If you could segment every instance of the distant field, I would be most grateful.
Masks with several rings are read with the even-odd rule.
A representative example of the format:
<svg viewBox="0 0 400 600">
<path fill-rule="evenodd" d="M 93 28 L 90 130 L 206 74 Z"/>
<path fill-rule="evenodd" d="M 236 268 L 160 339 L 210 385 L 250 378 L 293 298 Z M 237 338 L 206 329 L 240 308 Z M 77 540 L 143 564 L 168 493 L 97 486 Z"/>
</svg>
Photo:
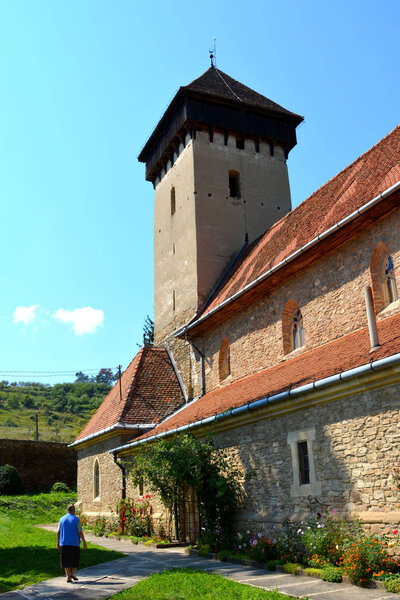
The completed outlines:
<svg viewBox="0 0 400 600">
<path fill-rule="evenodd" d="M 66 414 L 62 412 L 52 412 L 52 421 L 49 425 L 48 418 L 44 411 L 24 408 L 14 409 L 4 409 L 0 408 L 0 438 L 8 439 L 31 440 L 35 439 L 35 413 L 38 413 L 39 440 L 44 441 L 48 441 L 71 442 L 82 429 L 92 414 L 93 410 L 80 415 Z"/>
<path fill-rule="evenodd" d="M 60 384 L 52 386 L 33 382 L 21 383 L 16 382 L 12 383 L 1 381 L 0 386 L 0 434 L 1 438 L 34 440 L 36 435 L 36 424 L 35 420 L 37 414 L 39 440 L 69 442 L 73 440 L 100 404 L 111 388 L 111 384 L 101 382 L 89 381 Z"/>
</svg>

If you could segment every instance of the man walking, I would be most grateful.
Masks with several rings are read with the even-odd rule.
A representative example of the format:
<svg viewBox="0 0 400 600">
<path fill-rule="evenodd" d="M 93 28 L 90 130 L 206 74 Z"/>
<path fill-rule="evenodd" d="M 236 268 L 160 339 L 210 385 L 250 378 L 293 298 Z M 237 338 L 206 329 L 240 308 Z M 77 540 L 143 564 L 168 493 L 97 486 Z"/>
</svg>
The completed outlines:
<svg viewBox="0 0 400 600">
<path fill-rule="evenodd" d="M 60 551 L 60 557 L 61 567 L 64 568 L 67 578 L 67 582 L 71 583 L 78 580 L 75 573 L 79 565 L 80 551 L 80 540 L 83 540 L 83 548 L 87 547 L 79 518 L 75 514 L 75 506 L 71 503 L 67 508 L 67 514 L 60 519 L 57 532 L 57 547 Z"/>
</svg>

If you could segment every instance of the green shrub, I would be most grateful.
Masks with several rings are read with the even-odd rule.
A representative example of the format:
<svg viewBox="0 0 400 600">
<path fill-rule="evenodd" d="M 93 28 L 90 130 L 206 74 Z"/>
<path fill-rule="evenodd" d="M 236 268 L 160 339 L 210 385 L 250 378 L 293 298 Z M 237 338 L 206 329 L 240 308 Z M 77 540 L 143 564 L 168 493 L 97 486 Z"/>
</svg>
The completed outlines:
<svg viewBox="0 0 400 600">
<path fill-rule="evenodd" d="M 309 567 L 303 570 L 303 574 L 310 577 L 321 578 L 322 578 L 322 576 L 323 570 L 318 568 Z"/>
<path fill-rule="evenodd" d="M 280 559 L 273 559 L 275 560 L 270 560 L 266 562 L 266 568 L 271 571 L 275 571 L 276 570 L 276 566 L 285 564 L 284 563 L 284 561 Z"/>
<path fill-rule="evenodd" d="M 206 557 L 207 557 L 210 552 L 210 546 L 207 544 L 201 544 L 203 545 L 199 545 L 198 552 L 199 556 Z"/>
<path fill-rule="evenodd" d="M 17 426 L 18 428 L 18 424 L 14 422 L 11 418 L 8 418 L 3 422 L 3 426 L 16 428 Z"/>
<path fill-rule="evenodd" d="M 343 580 L 342 579 L 343 570 L 340 568 L 332 566 L 327 566 L 322 569 L 322 575 L 321 577 L 323 581 L 330 582 L 335 582 L 339 583 Z"/>
<path fill-rule="evenodd" d="M 25 493 L 25 487 L 19 474 L 14 466 L 8 465 L 7 464 L 0 466 L 0 495 L 16 495 Z"/>
<path fill-rule="evenodd" d="M 53 492 L 60 492 L 67 493 L 71 491 L 67 484 L 66 484 L 63 482 L 55 482 L 52 486 L 50 490 L 51 494 Z"/>
<path fill-rule="evenodd" d="M 285 573 L 291 574 L 295 574 L 294 575 L 298 574 L 302 571 L 302 567 L 300 564 L 296 563 L 288 563 L 290 562 L 283 564 L 283 569 Z"/>
<path fill-rule="evenodd" d="M 225 562 L 227 559 L 228 558 L 232 556 L 232 552 L 228 550 L 219 550 L 221 551 L 217 552 L 216 556 L 219 561 Z"/>
<path fill-rule="evenodd" d="M 396 578 L 391 579 L 384 582 L 384 585 L 387 591 L 394 593 L 400 594 L 400 577 L 396 577 Z"/>
</svg>

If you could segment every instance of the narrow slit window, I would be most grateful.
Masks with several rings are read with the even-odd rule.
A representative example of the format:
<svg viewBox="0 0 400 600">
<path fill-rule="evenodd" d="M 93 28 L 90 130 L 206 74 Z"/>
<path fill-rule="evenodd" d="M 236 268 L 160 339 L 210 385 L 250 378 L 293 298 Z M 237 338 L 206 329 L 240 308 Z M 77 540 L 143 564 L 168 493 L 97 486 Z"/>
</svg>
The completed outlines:
<svg viewBox="0 0 400 600">
<path fill-rule="evenodd" d="M 396 301 L 398 298 L 398 292 L 396 283 L 394 265 L 392 256 L 388 256 L 385 262 L 385 278 L 386 290 L 389 304 Z"/>
<path fill-rule="evenodd" d="M 94 499 L 98 498 L 100 495 L 100 479 L 99 464 L 97 459 L 96 458 L 94 466 L 93 481 L 93 493 Z"/>
<path fill-rule="evenodd" d="M 230 347 L 228 339 L 225 336 L 222 341 L 220 346 L 219 357 L 219 378 L 220 382 L 224 381 L 230 374 L 231 370 L 230 365 Z"/>
<path fill-rule="evenodd" d="M 302 441 L 297 443 L 298 460 L 299 468 L 299 479 L 300 485 L 306 485 L 310 483 L 310 471 L 309 462 L 308 445 L 307 441 Z"/>
<path fill-rule="evenodd" d="M 239 137 L 237 138 L 236 139 L 236 147 L 237 149 L 241 149 L 243 150 L 245 145 L 244 142 L 244 138 Z"/>
<path fill-rule="evenodd" d="M 172 187 L 171 190 L 170 204 L 171 208 L 171 216 L 173 216 L 175 214 L 176 210 L 176 198 L 175 187 Z"/>
<path fill-rule="evenodd" d="M 235 198 L 239 198 L 241 197 L 240 190 L 240 176 L 238 171 L 229 171 L 229 193 L 230 197 Z"/>
<path fill-rule="evenodd" d="M 298 310 L 295 315 L 293 319 L 293 349 L 301 348 L 305 344 L 304 332 L 304 328 L 302 315 L 300 310 Z"/>
</svg>

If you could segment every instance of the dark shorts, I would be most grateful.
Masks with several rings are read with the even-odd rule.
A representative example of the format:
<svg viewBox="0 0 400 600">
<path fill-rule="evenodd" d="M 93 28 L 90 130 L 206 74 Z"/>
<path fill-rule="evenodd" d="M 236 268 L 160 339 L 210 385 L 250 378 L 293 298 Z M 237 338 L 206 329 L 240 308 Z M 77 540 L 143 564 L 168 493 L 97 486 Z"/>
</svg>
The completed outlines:
<svg viewBox="0 0 400 600">
<path fill-rule="evenodd" d="M 80 552 L 80 546 L 72 546 L 66 545 L 61 547 L 60 556 L 60 563 L 62 568 L 76 568 L 79 566 Z"/>
</svg>

